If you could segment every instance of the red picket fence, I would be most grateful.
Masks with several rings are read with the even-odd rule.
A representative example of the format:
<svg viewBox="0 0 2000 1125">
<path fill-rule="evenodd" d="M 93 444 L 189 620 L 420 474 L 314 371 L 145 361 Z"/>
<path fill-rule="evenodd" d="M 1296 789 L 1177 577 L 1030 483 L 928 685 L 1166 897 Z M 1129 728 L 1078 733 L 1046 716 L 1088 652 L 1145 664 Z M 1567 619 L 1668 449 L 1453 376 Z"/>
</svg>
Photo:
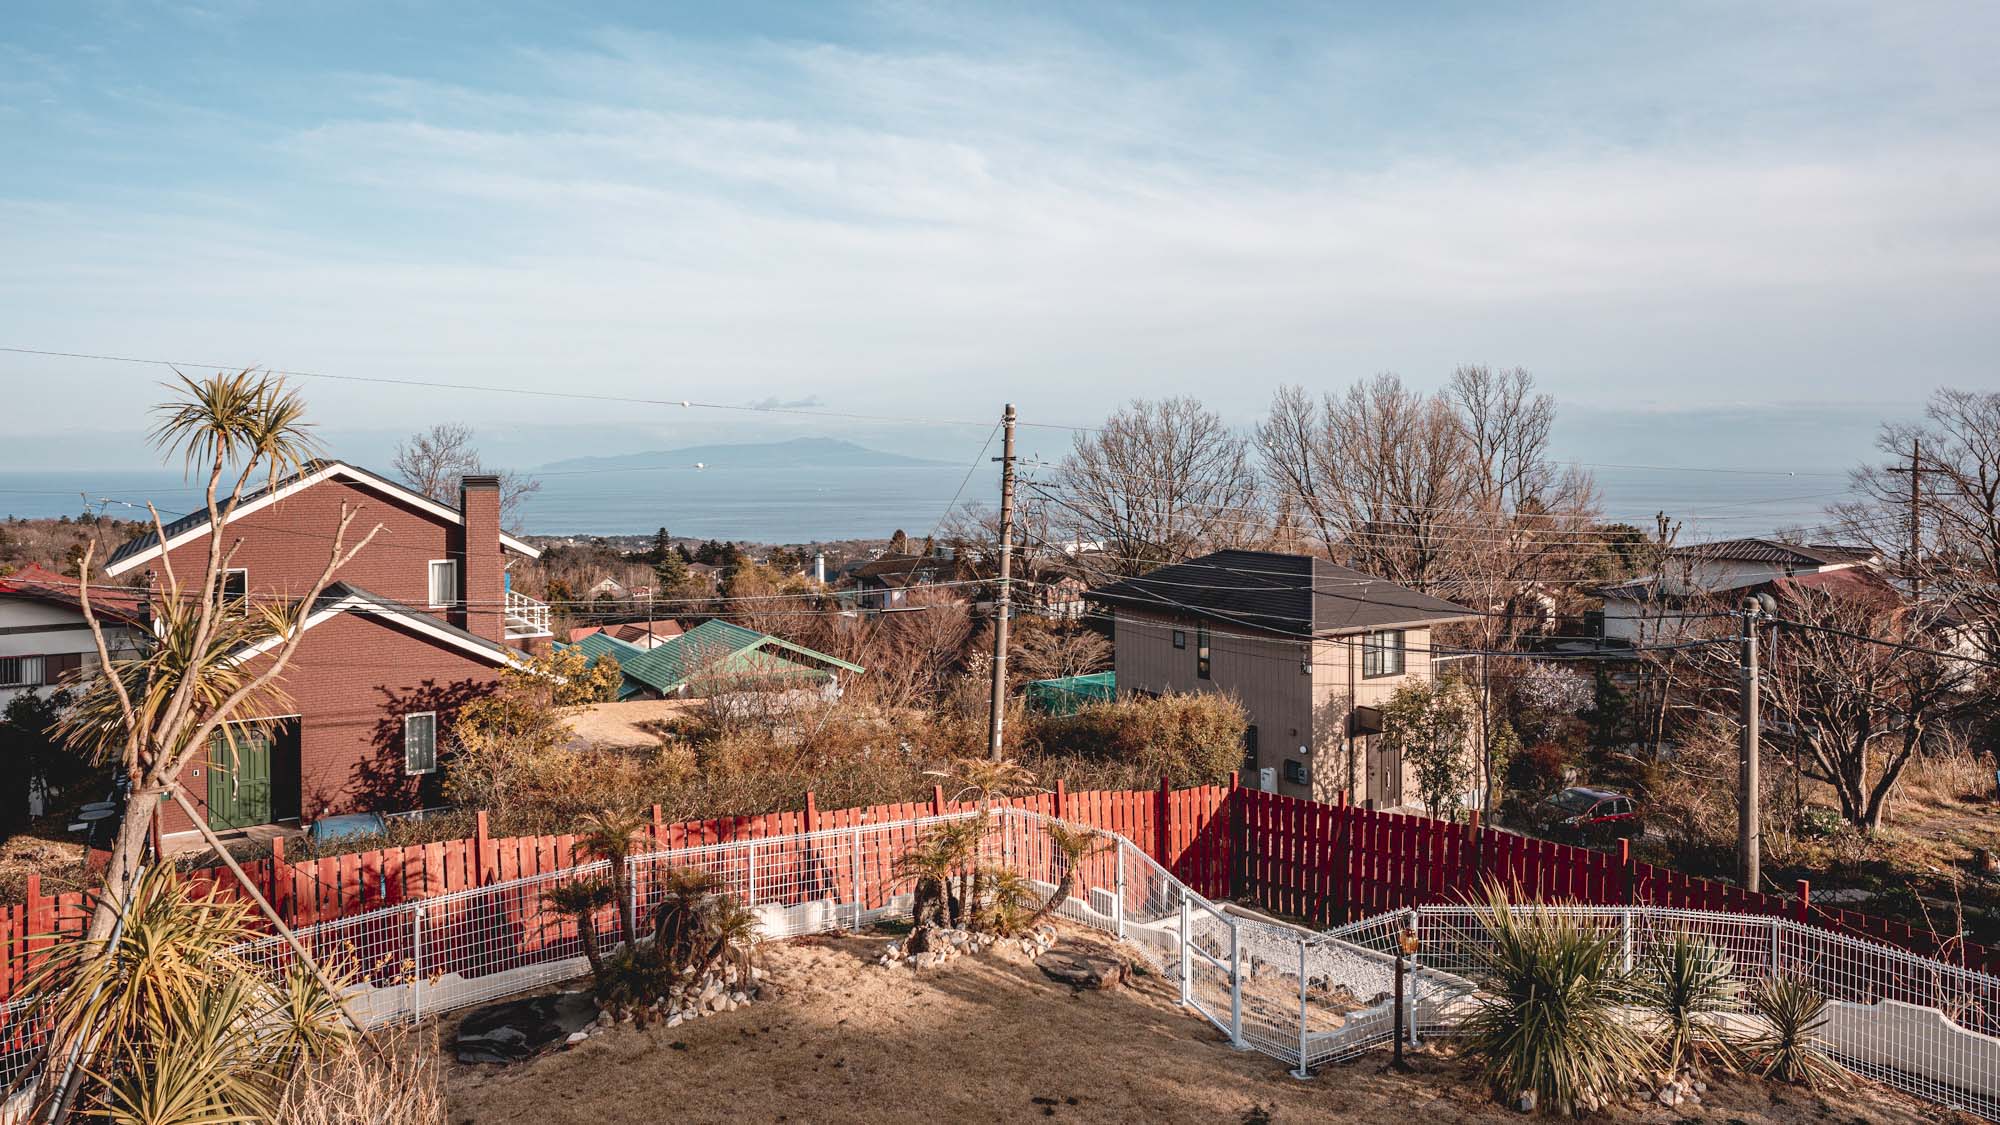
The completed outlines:
<svg viewBox="0 0 2000 1125">
<path fill-rule="evenodd" d="M 1631 905 L 1780 916 L 2000 975 L 2000 949 L 1954 940 L 1894 921 L 1810 904 L 1810 889 L 1802 880 L 1793 896 L 1757 893 L 1629 859 L 1629 848 L 1619 855 L 1525 837 L 1491 828 L 1311 801 L 1253 790 L 1233 790 L 1233 894 L 1237 899 L 1329 927 L 1403 907 L 1477 900 L 1488 877 L 1533 899 L 1601 906 Z"/>
<path fill-rule="evenodd" d="M 282 840 L 274 843 L 273 857 L 242 865 L 288 925 L 307 926 L 398 904 L 569 868 L 582 862 L 575 835 L 491 837 L 481 812 L 475 837 L 381 849 L 294 863 L 285 858 Z M 1229 790 L 1214 786 L 1174 791 L 1164 783 L 1158 790 L 1069 792 L 1060 781 L 1054 791 L 999 802 L 1123 834 L 1186 884 L 1211 897 L 1226 897 L 1230 888 L 1229 818 L 1217 815 L 1229 800 Z M 668 850 L 888 822 L 969 810 L 975 803 L 947 801 L 939 788 L 929 801 L 821 811 L 810 793 L 804 810 L 668 824 L 655 807 L 650 836 L 654 849 Z M 79 892 L 46 897 L 31 875 L 26 902 L 0 908 L 0 999 L 12 995 L 30 974 L 40 952 L 61 938 L 82 934 L 90 915 L 89 896 Z M 196 877 L 229 896 L 240 892 L 225 868 L 209 868 Z"/>
</svg>

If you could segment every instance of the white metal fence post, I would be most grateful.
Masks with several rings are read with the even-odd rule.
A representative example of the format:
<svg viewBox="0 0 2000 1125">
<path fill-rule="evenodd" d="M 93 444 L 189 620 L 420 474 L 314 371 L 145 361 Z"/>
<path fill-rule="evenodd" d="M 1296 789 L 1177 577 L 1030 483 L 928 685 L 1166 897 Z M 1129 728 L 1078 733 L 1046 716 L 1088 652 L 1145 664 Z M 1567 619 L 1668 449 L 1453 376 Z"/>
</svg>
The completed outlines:
<svg viewBox="0 0 2000 1125">
<path fill-rule="evenodd" d="M 1121 839 L 1115 849 L 1115 894 L 1113 904 L 1113 916 L 1114 930 L 1116 937 L 1122 940 L 1125 936 L 1125 909 L 1126 883 L 1125 842 Z"/>
<path fill-rule="evenodd" d="M 1419 1045 L 1417 1035 L 1417 987 L 1420 981 L 1418 954 L 1413 952 L 1408 958 L 1407 975 L 1408 986 L 1405 1007 L 1405 1036 L 1407 1045 L 1413 1048 Z M 1417 910 L 1412 909 L 1408 912 L 1407 925 L 1411 932 L 1417 932 L 1419 917 Z"/>
<path fill-rule="evenodd" d="M 638 875 L 636 858 L 629 856 L 623 861 L 629 911 L 635 932 L 624 935 L 627 944 L 636 951 L 639 935 L 636 931 L 641 928 L 638 897 Z"/>
<path fill-rule="evenodd" d="M 1780 975 L 1781 949 L 1782 933 L 1784 924 L 1782 920 L 1774 917 L 1770 920 L 1771 944 L 1769 969 L 1771 978 L 1775 981 Z"/>
<path fill-rule="evenodd" d="M 862 830 L 858 825 L 854 831 L 852 842 L 853 853 L 852 862 L 852 872 L 854 892 L 853 928 L 858 931 L 862 924 L 863 903 L 865 898 L 862 888 L 862 861 L 861 857 L 862 839 Z"/>
<path fill-rule="evenodd" d="M 422 1015 L 423 941 L 424 906 L 420 903 L 412 905 L 412 922 L 411 926 L 412 940 L 412 976 L 411 987 L 413 1016 L 420 1019 Z"/>
<path fill-rule="evenodd" d="M 746 851 L 747 861 L 745 898 L 745 906 L 758 906 L 756 888 L 756 864 L 757 846 L 754 838 L 748 842 Z"/>
<path fill-rule="evenodd" d="M 1622 971 L 1629 974 L 1634 970 L 1634 911 L 1628 908 L 1621 911 L 1620 920 L 1621 948 Z"/>
<path fill-rule="evenodd" d="M 1232 1046 L 1238 1050 L 1247 1049 L 1243 1034 L 1242 979 L 1240 929 L 1240 920 L 1230 919 L 1231 1026 L 1230 1030 Z"/>
<path fill-rule="evenodd" d="M 1308 1079 L 1312 1076 L 1308 1066 L 1308 988 L 1307 965 L 1307 941 L 1303 938 L 1298 938 L 1299 958 L 1298 965 L 1299 987 L 1298 1067 L 1292 1074 L 1297 1079 Z"/>
<path fill-rule="evenodd" d="M 1191 927 L 1191 903 L 1184 888 L 1181 895 L 1180 915 L 1180 1004 L 1188 1007 L 1191 997 L 1192 940 Z"/>
</svg>

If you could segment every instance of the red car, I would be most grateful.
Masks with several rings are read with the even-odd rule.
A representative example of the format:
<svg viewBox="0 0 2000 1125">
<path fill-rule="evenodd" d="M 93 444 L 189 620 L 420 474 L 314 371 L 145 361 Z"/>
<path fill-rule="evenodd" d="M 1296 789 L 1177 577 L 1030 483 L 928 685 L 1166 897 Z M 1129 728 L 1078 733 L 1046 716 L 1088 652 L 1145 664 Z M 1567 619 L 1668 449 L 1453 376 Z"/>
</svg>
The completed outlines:
<svg viewBox="0 0 2000 1125">
<path fill-rule="evenodd" d="M 1643 825 L 1637 801 L 1629 795 L 1610 790 L 1585 787 L 1573 787 L 1564 790 L 1542 802 L 1540 819 L 1547 834 L 1553 837 L 1597 841 L 1643 835 Z"/>
</svg>

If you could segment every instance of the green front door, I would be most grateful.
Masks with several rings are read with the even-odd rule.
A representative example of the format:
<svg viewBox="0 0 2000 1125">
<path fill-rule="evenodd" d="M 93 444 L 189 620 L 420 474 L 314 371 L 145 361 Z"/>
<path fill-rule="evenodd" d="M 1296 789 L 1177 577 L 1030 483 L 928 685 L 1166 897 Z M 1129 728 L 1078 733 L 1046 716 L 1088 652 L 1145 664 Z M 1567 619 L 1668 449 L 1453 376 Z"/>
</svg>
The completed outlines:
<svg viewBox="0 0 2000 1125">
<path fill-rule="evenodd" d="M 273 819 L 273 738 L 267 733 L 236 727 L 230 729 L 228 739 L 221 730 L 212 736 L 207 789 L 208 822 L 211 828 L 218 830 L 238 829 L 271 823 Z"/>
</svg>

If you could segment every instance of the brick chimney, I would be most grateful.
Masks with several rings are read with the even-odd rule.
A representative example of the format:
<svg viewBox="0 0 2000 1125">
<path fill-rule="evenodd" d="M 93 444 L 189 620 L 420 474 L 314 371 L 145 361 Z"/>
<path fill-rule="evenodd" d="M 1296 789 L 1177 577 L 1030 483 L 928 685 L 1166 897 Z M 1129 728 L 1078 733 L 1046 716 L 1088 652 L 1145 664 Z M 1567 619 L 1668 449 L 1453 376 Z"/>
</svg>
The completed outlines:
<svg viewBox="0 0 2000 1125">
<path fill-rule="evenodd" d="M 504 623 L 502 604 L 504 599 L 503 556 L 500 544 L 500 484 L 497 475 L 478 474 L 462 477 L 460 507 L 463 517 L 462 597 L 465 603 L 462 624 L 467 631 L 492 641 L 504 643 Z"/>
</svg>

